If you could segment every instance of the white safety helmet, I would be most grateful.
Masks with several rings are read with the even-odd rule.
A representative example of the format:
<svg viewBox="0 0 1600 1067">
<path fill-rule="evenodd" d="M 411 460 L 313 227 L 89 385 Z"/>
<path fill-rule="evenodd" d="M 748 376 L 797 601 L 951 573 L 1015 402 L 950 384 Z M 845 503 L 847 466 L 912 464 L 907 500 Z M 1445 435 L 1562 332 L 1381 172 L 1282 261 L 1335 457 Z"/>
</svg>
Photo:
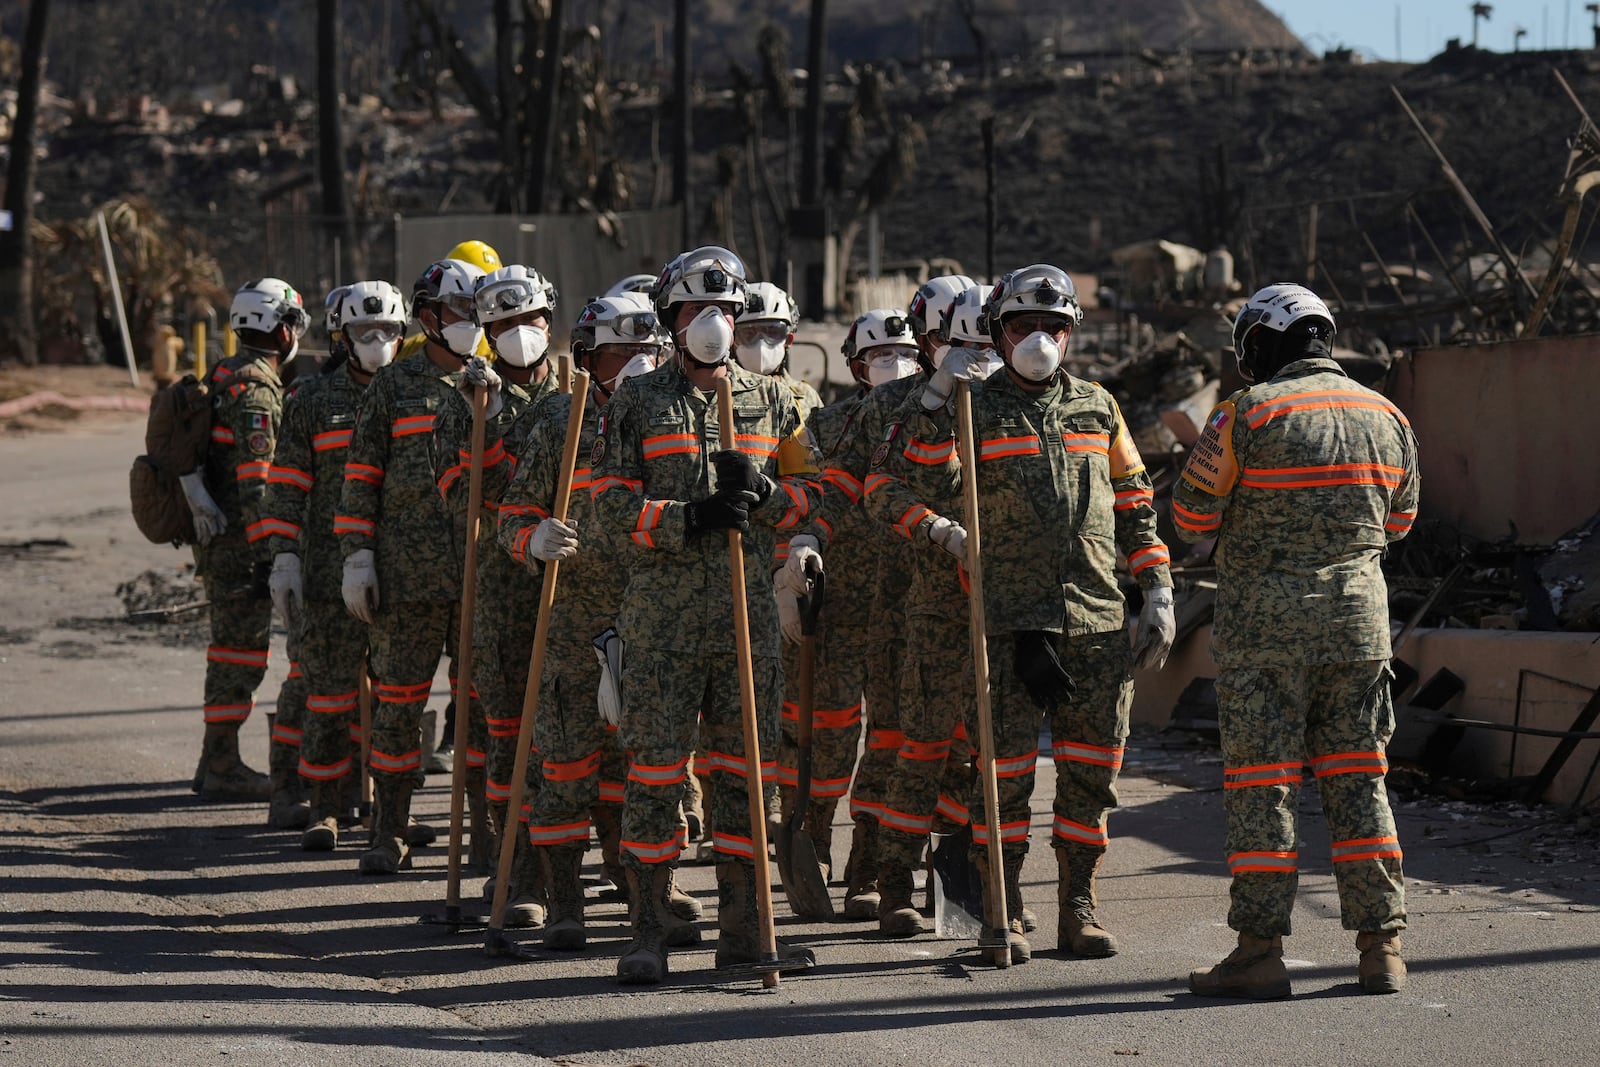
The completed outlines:
<svg viewBox="0 0 1600 1067">
<path fill-rule="evenodd" d="M 1000 345 L 1004 321 L 1012 315 L 1045 313 L 1058 315 L 1067 319 L 1069 326 L 1075 327 L 1082 321 L 1083 313 L 1077 298 L 1074 284 L 1064 270 L 1049 264 L 1033 264 L 1005 274 L 989 293 L 984 306 L 989 334 L 995 344 Z"/>
<path fill-rule="evenodd" d="M 989 290 L 985 287 L 974 284 L 955 298 L 944 315 L 942 330 L 953 346 L 993 345 L 985 309 Z"/>
<path fill-rule="evenodd" d="M 402 292 L 390 282 L 381 280 L 367 280 L 343 287 L 341 302 L 336 312 L 343 341 L 348 347 L 357 366 L 369 375 L 391 362 L 397 353 L 408 315 Z"/>
<path fill-rule="evenodd" d="M 609 297 L 627 293 L 642 294 L 648 296 L 656 283 L 656 276 L 641 273 L 626 276 L 612 285 L 603 295 Z"/>
<path fill-rule="evenodd" d="M 269 335 L 281 325 L 289 326 L 292 338 L 297 341 L 303 336 L 310 322 L 300 294 L 286 282 L 280 279 L 267 277 L 245 283 L 234 295 L 230 308 L 229 319 L 231 328 L 236 331 L 254 331 Z"/>
<path fill-rule="evenodd" d="M 554 315 L 557 297 L 556 288 L 535 269 L 517 264 L 502 267 L 478 279 L 474 293 L 474 319 L 480 325 L 533 312 L 544 311 L 550 318 Z"/>
<path fill-rule="evenodd" d="M 791 298 L 788 293 L 778 286 L 769 282 L 755 282 L 748 285 L 746 289 L 744 308 L 736 317 L 736 324 L 760 322 L 781 322 L 787 325 L 791 332 L 798 323 L 798 316 Z"/>
<path fill-rule="evenodd" d="M 481 268 L 462 260 L 444 259 L 429 265 L 419 277 L 412 289 L 412 309 L 414 314 L 431 304 L 443 304 L 449 306 L 460 317 L 469 321 L 473 318 L 474 308 L 473 295 L 478 282 L 486 274 Z"/>
<path fill-rule="evenodd" d="M 740 257 L 729 249 L 719 246 L 704 246 L 679 255 L 666 265 L 655 282 L 650 295 L 658 316 L 670 325 L 674 322 L 676 306 L 686 302 L 707 301 L 730 305 L 736 315 L 744 308 L 748 273 Z"/>
<path fill-rule="evenodd" d="M 908 346 L 915 349 L 916 340 L 906 315 L 897 309 L 872 309 L 858 317 L 852 324 L 841 349 L 848 361 L 865 358 L 867 352 L 874 348 L 890 345 Z"/>
<path fill-rule="evenodd" d="M 325 331 L 331 339 L 337 340 L 340 326 L 340 309 L 343 298 L 349 287 L 341 286 L 330 291 L 326 296 L 324 314 L 324 325 Z"/>
<path fill-rule="evenodd" d="M 1266 286 L 1252 295 L 1236 317 L 1232 332 L 1234 349 L 1242 357 L 1255 346 L 1252 336 L 1259 328 L 1281 336 L 1295 334 L 1311 339 L 1319 339 L 1331 345 L 1336 329 L 1332 313 L 1324 301 L 1308 288 L 1298 284 L 1281 282 Z"/>
<path fill-rule="evenodd" d="M 635 291 L 596 298 L 586 306 L 571 330 L 570 346 L 575 358 L 591 353 L 600 346 L 613 344 L 652 345 L 665 349 L 671 346 L 671 336 L 659 319 L 646 296 Z"/>
<path fill-rule="evenodd" d="M 959 295 L 976 285 L 973 279 L 964 275 L 945 275 L 932 278 L 921 285 L 913 297 L 907 309 L 907 317 L 916 336 L 922 337 L 932 330 L 942 329 L 951 305 Z"/>
</svg>

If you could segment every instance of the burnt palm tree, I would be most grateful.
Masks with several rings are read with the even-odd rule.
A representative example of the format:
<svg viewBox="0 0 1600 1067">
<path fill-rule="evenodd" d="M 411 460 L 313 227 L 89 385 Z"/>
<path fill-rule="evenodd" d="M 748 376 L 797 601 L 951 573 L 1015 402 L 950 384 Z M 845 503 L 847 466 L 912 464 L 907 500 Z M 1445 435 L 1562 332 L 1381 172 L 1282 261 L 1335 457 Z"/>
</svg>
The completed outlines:
<svg viewBox="0 0 1600 1067">
<path fill-rule="evenodd" d="M 37 363 L 37 339 L 34 328 L 32 274 L 32 206 L 36 168 L 37 116 L 49 4 L 47 0 L 31 0 L 23 44 L 16 116 L 11 137 L 4 206 L 10 221 L 9 228 L 0 228 L 0 359 L 15 358 L 28 365 Z"/>
</svg>

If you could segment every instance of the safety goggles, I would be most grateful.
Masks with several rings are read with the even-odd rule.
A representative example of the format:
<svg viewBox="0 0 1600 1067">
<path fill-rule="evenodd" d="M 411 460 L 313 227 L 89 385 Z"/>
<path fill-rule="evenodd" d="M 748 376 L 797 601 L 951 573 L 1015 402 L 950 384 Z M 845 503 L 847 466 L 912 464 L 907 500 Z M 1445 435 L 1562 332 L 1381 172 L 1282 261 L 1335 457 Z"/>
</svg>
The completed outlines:
<svg viewBox="0 0 1600 1067">
<path fill-rule="evenodd" d="M 386 343 L 398 340 L 404 330 L 400 324 L 392 322 L 367 322 L 344 327 L 345 338 L 353 343 L 369 344 Z"/>
<path fill-rule="evenodd" d="M 474 311 L 474 299 L 472 295 L 463 293 L 453 293 L 439 296 L 437 302 L 447 308 L 461 320 L 472 320 Z"/>
<path fill-rule="evenodd" d="M 512 278 L 481 287 L 475 294 L 473 300 L 480 316 L 504 315 L 521 309 L 534 310 L 545 305 L 544 295 L 528 278 Z"/>
<path fill-rule="evenodd" d="M 915 345 L 895 344 L 877 346 L 858 352 L 857 359 L 864 362 L 873 363 L 889 363 L 901 358 L 915 359 L 920 355 L 919 350 Z"/>
<path fill-rule="evenodd" d="M 756 322 L 736 324 L 734 332 L 735 342 L 739 344 L 750 344 L 765 341 L 780 343 L 787 341 L 790 333 L 790 327 L 786 322 L 776 321 Z"/>
<path fill-rule="evenodd" d="M 663 347 L 653 344 L 636 344 L 617 342 L 598 345 L 595 354 L 629 360 L 642 355 L 658 363 L 663 355 Z"/>
<path fill-rule="evenodd" d="M 1034 312 L 1024 312 L 1008 316 L 1003 323 L 1006 333 L 1015 340 L 1020 340 L 1035 332 L 1042 332 L 1050 336 L 1059 338 L 1069 335 L 1072 329 L 1072 322 L 1061 314 Z"/>
<path fill-rule="evenodd" d="M 607 324 L 608 328 L 619 337 L 627 337 L 642 341 L 655 335 L 659 327 L 659 320 L 653 311 L 641 311 L 618 316 Z"/>
</svg>

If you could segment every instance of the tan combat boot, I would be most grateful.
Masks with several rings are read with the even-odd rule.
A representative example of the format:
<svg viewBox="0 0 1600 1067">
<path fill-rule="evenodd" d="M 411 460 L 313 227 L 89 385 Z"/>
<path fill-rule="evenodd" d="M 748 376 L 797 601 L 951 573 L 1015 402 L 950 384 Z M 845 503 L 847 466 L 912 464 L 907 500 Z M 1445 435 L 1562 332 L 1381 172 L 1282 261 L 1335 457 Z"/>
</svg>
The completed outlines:
<svg viewBox="0 0 1600 1067">
<path fill-rule="evenodd" d="M 545 895 L 546 891 L 545 872 L 520 822 L 513 831 L 516 835 L 513 846 L 513 855 L 504 926 L 514 928 L 535 928 L 543 925 L 546 919 Z"/>
<path fill-rule="evenodd" d="M 1397 931 L 1359 932 L 1356 943 L 1360 956 L 1358 973 L 1361 987 L 1366 993 L 1381 994 L 1397 992 L 1406 985 L 1407 971 L 1401 952 L 1401 939 Z"/>
<path fill-rule="evenodd" d="M 756 877 L 769 877 L 767 863 L 754 864 L 743 861 L 720 860 L 716 866 L 718 890 L 718 939 L 714 965 L 719 968 L 739 964 L 760 962 L 762 955 Z M 777 959 L 792 962 L 798 970 L 815 965 L 815 956 L 809 949 L 787 945 L 781 941 L 776 941 Z"/>
<path fill-rule="evenodd" d="M 879 898 L 877 914 L 881 934 L 892 937 L 908 937 L 923 933 L 927 928 L 922 916 L 912 904 L 913 878 L 911 868 L 881 860 L 876 881 Z"/>
<path fill-rule="evenodd" d="M 1094 913 L 1097 906 L 1096 879 L 1104 854 L 1102 850 L 1059 848 L 1055 850 L 1058 863 L 1058 949 L 1080 958 L 1104 958 L 1116 955 L 1119 947 L 1114 937 L 1099 924 Z"/>
<path fill-rule="evenodd" d="M 663 919 L 667 883 L 671 875 L 671 868 L 663 863 L 640 868 L 625 867 L 625 881 L 629 895 L 633 940 L 617 962 L 617 981 L 621 984 L 659 984 L 668 972 L 668 958 Z"/>
<path fill-rule="evenodd" d="M 339 835 L 338 804 L 342 789 L 342 781 L 327 782 L 313 781 L 310 788 L 309 826 L 301 836 L 301 851 L 315 852 L 332 851 L 336 849 Z"/>
<path fill-rule="evenodd" d="M 1282 936 L 1260 937 L 1241 931 L 1238 936 L 1238 946 L 1230 955 L 1210 969 L 1191 971 L 1189 978 L 1189 989 L 1196 995 L 1261 999 L 1280 999 L 1291 995 L 1291 986 L 1283 958 Z"/>
<path fill-rule="evenodd" d="M 386 876 L 396 874 L 409 859 L 410 847 L 406 839 L 406 830 L 409 820 L 409 807 L 413 784 L 410 775 L 394 776 L 374 776 L 373 784 L 374 792 L 372 842 L 358 864 L 362 875 Z"/>
<path fill-rule="evenodd" d="M 877 875 L 879 868 L 877 841 L 879 825 L 875 820 L 867 818 L 855 821 L 852 833 L 851 846 L 845 869 L 846 890 L 843 906 L 843 918 L 851 920 L 872 920 L 878 917 L 880 898 L 877 885 Z"/>
<path fill-rule="evenodd" d="M 584 924 L 584 897 L 581 879 L 582 848 L 567 846 L 550 846 L 537 849 L 544 865 L 549 905 L 549 914 L 543 937 L 544 947 L 556 951 L 578 951 L 586 946 L 586 932 Z"/>
<path fill-rule="evenodd" d="M 303 829 L 310 824 L 310 808 L 305 796 L 301 780 L 296 770 L 292 767 L 287 769 L 274 769 L 270 775 L 271 793 L 267 818 L 268 827 L 274 829 Z"/>
<path fill-rule="evenodd" d="M 206 723 L 202 757 L 204 771 L 200 794 L 204 800 L 225 801 L 248 801 L 269 799 L 273 790 L 269 777 L 247 766 L 240 757 L 238 737 L 241 723 Z"/>
</svg>

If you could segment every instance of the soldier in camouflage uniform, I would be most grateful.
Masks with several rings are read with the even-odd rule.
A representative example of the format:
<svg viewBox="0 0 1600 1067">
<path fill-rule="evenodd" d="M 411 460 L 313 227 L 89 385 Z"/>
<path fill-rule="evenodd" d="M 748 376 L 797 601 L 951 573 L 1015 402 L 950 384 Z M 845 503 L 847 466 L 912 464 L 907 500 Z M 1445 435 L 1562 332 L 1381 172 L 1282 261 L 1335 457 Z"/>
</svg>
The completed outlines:
<svg viewBox="0 0 1600 1067">
<path fill-rule="evenodd" d="M 663 914 L 673 866 L 687 841 L 680 808 L 697 723 L 715 779 L 710 818 L 718 862 L 718 966 L 759 959 L 755 877 L 767 877 L 765 856 L 755 856 L 745 798 L 745 762 L 731 609 L 726 529 L 749 529 L 744 555 L 757 708 L 763 746 L 775 741 L 782 688 L 777 612 L 768 577 L 778 535 L 804 529 L 820 499 L 819 483 L 780 470 L 779 444 L 804 431 L 787 388 L 730 362 L 734 316 L 744 299 L 743 263 L 728 249 L 707 247 L 680 256 L 665 268 L 652 295 L 658 315 L 673 327 L 678 353 L 666 366 L 623 383 L 604 413 L 591 455 L 593 503 L 599 523 L 627 549 L 632 563 L 616 627 L 624 643 L 621 688 L 626 709 L 621 738 L 630 755 L 622 845 L 633 910 L 634 940 L 618 964 L 618 980 L 627 983 L 658 983 L 667 969 Z M 737 427 L 719 427 L 714 384 L 725 375 L 732 387 Z"/>
<path fill-rule="evenodd" d="M 1040 712 L 1049 713 L 1057 771 L 1053 844 L 1058 853 L 1059 948 L 1080 956 L 1111 956 L 1116 942 L 1095 920 L 1095 879 L 1107 845 L 1106 816 L 1116 805 L 1115 781 L 1128 728 L 1132 666 L 1163 662 L 1174 632 L 1167 549 L 1156 535 L 1151 483 L 1114 400 L 1101 388 L 1073 378 L 1062 368 L 1066 344 L 1081 315 L 1071 280 L 1057 267 L 1037 263 L 1010 273 L 987 297 L 983 313 L 1005 368 L 971 390 L 984 535 L 985 605 L 1002 853 L 1014 963 L 1029 959 L 1018 879 L 1027 844 Z M 919 392 L 914 429 L 892 468 L 933 511 L 902 514 L 897 521 L 964 562 L 966 531 L 947 516 L 962 513 L 962 467 L 956 456 L 955 419 L 948 402 L 958 380 L 972 380 L 987 354 L 964 348 L 952 350 Z M 905 822 L 885 837 L 903 846 L 932 813 L 932 793 L 917 763 L 937 759 L 943 729 L 921 739 L 909 731 L 888 809 Z M 1137 647 L 1131 655 L 1124 632 L 1124 603 L 1114 572 L 1119 553 L 1146 594 Z M 967 662 L 953 649 L 921 649 L 908 671 L 930 681 Z M 988 843 L 980 796 L 972 794 L 974 860 L 985 867 Z"/>
<path fill-rule="evenodd" d="M 283 409 L 279 366 L 292 359 L 309 320 L 298 292 L 280 279 L 266 278 L 245 284 L 234 296 L 229 319 L 242 347 L 240 355 L 219 366 L 213 373 L 213 426 L 205 466 L 180 480 L 195 522 L 197 571 L 204 580 L 210 624 L 204 699 L 205 732 L 197 790 L 207 799 L 266 799 L 272 790 L 268 778 L 244 764 L 239 754 L 238 732 L 253 708 L 253 695 L 266 671 L 272 607 L 268 585 L 270 566 L 266 543 L 269 531 L 260 513 Z"/>
<path fill-rule="evenodd" d="M 306 681 L 306 711 L 298 753 L 297 775 L 308 784 L 311 798 L 309 825 L 300 841 L 304 851 L 331 851 L 337 846 L 340 815 L 349 809 L 359 742 L 358 693 L 362 664 L 368 649 L 368 627 L 348 614 L 342 598 L 342 558 L 333 527 L 344 484 L 346 455 L 363 393 L 375 373 L 393 360 L 407 317 L 403 295 L 389 282 L 372 280 L 340 288 L 332 314 L 334 354 L 322 375 L 302 380 L 286 406 L 281 437 L 269 479 L 265 513 L 270 521 L 269 547 L 273 554 L 272 588 L 280 615 L 288 619 Z"/>
<path fill-rule="evenodd" d="M 395 874 L 409 855 L 407 832 L 412 790 L 422 782 L 420 717 L 443 649 L 454 659 L 459 620 L 461 547 L 437 486 L 447 464 L 438 452 L 434 422 L 456 395 L 463 362 L 474 353 L 483 331 L 472 319 L 472 294 L 481 272 L 465 262 L 446 260 L 430 265 L 413 288 L 413 313 L 429 340 L 423 350 L 379 370 L 363 396 L 348 453 L 340 508 L 333 524 L 344 560 L 342 592 L 349 611 L 370 626 L 369 668 L 376 697 L 369 760 L 375 795 L 372 847 L 361 858 L 362 874 Z"/>
<path fill-rule="evenodd" d="M 931 708 L 948 710 L 947 685 L 925 695 L 916 687 L 902 692 L 909 597 L 921 553 L 910 550 L 914 528 L 896 524 L 899 516 L 919 505 L 903 484 L 878 472 L 904 421 L 898 412 L 912 392 L 937 368 L 949 346 L 944 320 L 954 299 L 974 283 L 964 275 L 931 278 L 915 293 L 905 316 L 917 349 L 917 368 L 907 375 L 903 365 L 887 376 L 899 360 L 889 348 L 876 373 L 880 379 L 848 414 L 841 437 L 824 445 L 829 492 L 823 514 L 835 527 L 847 520 L 835 513 L 839 504 L 858 504 L 856 522 L 868 528 L 860 534 L 877 545 L 867 572 L 875 575 L 865 650 L 866 720 L 867 744 L 853 783 L 851 811 L 854 827 L 843 912 L 847 919 L 880 920 L 880 930 L 899 936 L 921 930 L 920 918 L 911 904 L 911 865 L 898 863 L 889 907 L 883 908 L 879 885 L 882 856 L 878 844 L 892 780 L 906 736 L 904 715 Z M 943 833 L 967 824 L 968 746 L 960 716 L 955 716 L 953 733 L 944 735 L 950 746 L 938 775 L 935 823 Z M 946 626 L 963 631 L 960 603 L 918 615 L 917 645 L 929 640 L 928 628 Z M 850 365 L 859 382 L 870 384 L 869 361 L 852 358 Z M 861 353 L 853 331 L 845 346 L 847 356 Z"/>
<path fill-rule="evenodd" d="M 1387 543 L 1406 536 L 1416 513 L 1420 487 L 1415 440 L 1404 416 L 1388 399 L 1349 380 L 1330 355 L 1335 323 L 1325 304 L 1305 287 L 1280 282 L 1254 294 L 1234 323 L 1234 346 L 1244 378 L 1258 383 L 1232 396 L 1213 412 L 1173 495 L 1176 528 L 1186 540 L 1217 539 L 1218 593 L 1213 638 L 1223 755 L 1228 857 L 1232 878 L 1229 925 L 1239 933 L 1237 949 L 1217 966 L 1190 974 L 1190 988 L 1203 995 L 1282 997 L 1292 992 L 1282 956 L 1297 886 L 1297 812 L 1303 760 L 1312 768 L 1333 838 L 1332 857 L 1344 928 L 1358 932 L 1359 982 L 1367 993 L 1393 993 L 1406 981 L 1398 931 L 1406 927 L 1401 850 L 1385 789 L 1385 747 L 1393 730 L 1387 590 L 1379 563 Z"/>
<path fill-rule="evenodd" d="M 473 851 L 496 856 L 499 850 L 482 848 L 504 832 L 536 615 L 528 606 L 538 603 L 538 583 L 500 551 L 495 539 L 498 512 L 540 405 L 555 393 L 557 383 L 548 354 L 556 291 L 535 269 L 511 264 L 479 279 L 474 296 L 475 319 L 484 329 L 497 358 L 493 367 L 477 357 L 469 362 L 463 385 L 489 388 L 489 412 L 486 421 L 473 626 L 474 684 L 481 701 L 469 717 L 467 752 L 466 792 L 473 811 Z M 464 545 L 470 480 L 471 403 L 460 393 L 444 407 L 436 431 L 441 455 L 459 457 L 440 477 L 439 488 L 457 528 L 456 540 Z M 521 833 L 517 833 L 505 921 L 507 926 L 537 926 L 544 922 L 543 887 L 536 861 Z M 530 773 L 524 809 L 537 790 L 538 777 Z M 526 821 L 524 813 L 512 825 Z"/>
<path fill-rule="evenodd" d="M 514 564 L 527 569 L 523 581 L 537 581 L 546 561 L 563 560 L 546 649 L 534 743 L 542 759 L 529 773 L 542 779 L 530 811 L 528 836 L 548 870 L 550 915 L 543 938 L 547 948 L 573 952 L 586 944 L 580 871 L 592 820 L 600 835 L 606 873 L 620 887 L 628 882 L 620 866 L 621 816 L 628 760 L 617 740 L 618 725 L 597 715 L 597 689 L 616 680 L 603 678 L 592 640 L 615 623 L 626 576 L 615 542 L 604 534 L 593 513 L 589 457 L 605 406 L 624 379 L 654 370 L 671 342 L 646 298 L 634 293 L 596 299 L 585 308 L 571 334 L 574 359 L 592 375 L 572 487 L 568 523 L 550 517 L 558 486 L 571 397 L 557 396 L 523 418 L 521 460 L 499 510 L 499 545 Z M 699 903 L 683 893 L 668 896 L 673 915 L 690 920 L 699 918 Z M 687 944 L 698 940 L 697 929 L 682 922 L 670 943 Z"/>
</svg>

